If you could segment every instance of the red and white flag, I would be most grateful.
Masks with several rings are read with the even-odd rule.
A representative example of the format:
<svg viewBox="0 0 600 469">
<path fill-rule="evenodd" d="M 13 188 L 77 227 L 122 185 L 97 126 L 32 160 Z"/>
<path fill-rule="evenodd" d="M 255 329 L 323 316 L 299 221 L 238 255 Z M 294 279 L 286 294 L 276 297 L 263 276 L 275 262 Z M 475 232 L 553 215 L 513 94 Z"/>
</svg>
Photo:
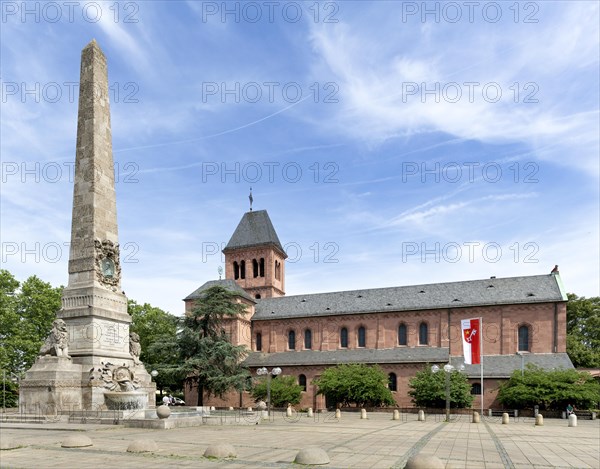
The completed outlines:
<svg viewBox="0 0 600 469">
<path fill-rule="evenodd" d="M 480 364 L 481 326 L 479 317 L 475 319 L 467 319 L 461 320 L 462 339 L 465 364 Z"/>
</svg>

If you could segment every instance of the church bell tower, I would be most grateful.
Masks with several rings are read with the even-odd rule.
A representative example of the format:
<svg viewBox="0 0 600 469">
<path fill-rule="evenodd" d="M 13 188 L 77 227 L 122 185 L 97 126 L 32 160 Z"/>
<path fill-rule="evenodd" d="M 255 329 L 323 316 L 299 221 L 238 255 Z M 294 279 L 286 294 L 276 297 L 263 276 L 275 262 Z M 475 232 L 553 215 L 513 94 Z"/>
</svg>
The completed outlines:
<svg viewBox="0 0 600 469">
<path fill-rule="evenodd" d="M 232 279 L 254 299 L 277 297 L 285 295 L 285 260 L 287 256 L 279 240 L 276 232 L 266 210 L 251 211 L 245 213 L 224 250 L 226 268 L 225 273 L 226 279 Z"/>
</svg>

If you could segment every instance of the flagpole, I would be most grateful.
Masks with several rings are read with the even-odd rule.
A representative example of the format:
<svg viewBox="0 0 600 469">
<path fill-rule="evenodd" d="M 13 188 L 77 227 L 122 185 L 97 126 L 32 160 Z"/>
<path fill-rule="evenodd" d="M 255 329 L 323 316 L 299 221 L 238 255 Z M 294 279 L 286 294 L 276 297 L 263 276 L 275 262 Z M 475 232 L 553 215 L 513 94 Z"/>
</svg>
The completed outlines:
<svg viewBox="0 0 600 469">
<path fill-rule="evenodd" d="M 484 394 L 483 371 L 483 345 L 484 341 L 483 326 L 483 320 L 480 316 L 480 338 L 479 343 L 480 341 L 480 376 L 481 398 L 481 417 L 483 417 L 484 403 Z"/>
</svg>

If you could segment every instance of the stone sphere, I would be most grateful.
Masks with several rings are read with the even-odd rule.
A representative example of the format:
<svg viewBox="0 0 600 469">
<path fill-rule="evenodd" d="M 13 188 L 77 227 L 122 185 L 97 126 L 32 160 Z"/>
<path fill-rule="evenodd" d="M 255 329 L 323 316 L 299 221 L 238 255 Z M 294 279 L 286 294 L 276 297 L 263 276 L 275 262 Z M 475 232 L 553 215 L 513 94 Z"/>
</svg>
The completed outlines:
<svg viewBox="0 0 600 469">
<path fill-rule="evenodd" d="M 203 455 L 204 457 L 211 458 L 220 458 L 218 459 L 227 458 L 233 458 L 238 457 L 235 448 L 229 444 L 221 443 L 208 446 Z"/>
<path fill-rule="evenodd" d="M 127 452 L 137 453 L 148 452 L 154 452 L 158 451 L 158 446 L 154 440 L 147 440 L 142 439 L 138 440 L 135 440 L 130 443 L 127 449 Z"/>
<path fill-rule="evenodd" d="M 298 464 L 307 465 L 322 465 L 329 464 L 330 460 L 328 455 L 325 450 L 317 447 L 308 447 L 299 451 L 295 458 L 294 463 Z"/>
<path fill-rule="evenodd" d="M 168 418 L 171 414 L 171 410 L 168 406 L 164 405 L 160 405 L 160 406 L 156 408 L 156 412 L 159 419 L 164 419 Z"/>
<path fill-rule="evenodd" d="M 88 437 L 84 435 L 80 434 L 76 434 L 68 437 L 63 440 L 60 446 L 64 448 L 70 448 L 87 447 L 93 445 L 92 440 Z"/>
<path fill-rule="evenodd" d="M 409 459 L 405 465 L 405 469 L 445 469 L 446 465 L 442 460 L 435 456 L 429 455 L 416 455 Z"/>
</svg>

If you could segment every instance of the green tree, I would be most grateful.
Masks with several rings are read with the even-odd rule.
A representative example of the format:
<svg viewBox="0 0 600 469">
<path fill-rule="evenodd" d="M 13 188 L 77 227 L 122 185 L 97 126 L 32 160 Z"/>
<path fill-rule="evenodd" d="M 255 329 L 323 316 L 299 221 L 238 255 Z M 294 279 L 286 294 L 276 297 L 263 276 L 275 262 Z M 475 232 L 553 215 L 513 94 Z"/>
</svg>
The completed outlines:
<svg viewBox="0 0 600 469">
<path fill-rule="evenodd" d="M 497 399 L 504 405 L 514 408 L 532 408 L 536 405 L 540 405 L 540 409 L 559 410 L 564 409 L 570 403 L 581 409 L 597 408 L 600 401 L 600 384 L 588 372 L 582 372 L 572 369 L 565 370 L 563 369 L 547 371 L 529 363 L 522 376 L 520 370 L 514 371 L 509 380 L 500 387 Z"/>
<path fill-rule="evenodd" d="M 384 371 L 378 366 L 370 366 L 363 364 L 341 364 L 324 371 L 318 379 L 314 380 L 314 384 L 318 386 L 318 394 L 324 394 L 328 401 L 338 403 L 344 406 L 354 404 L 361 407 L 366 406 L 374 407 L 388 405 L 395 405 L 395 400 L 387 386 L 388 378 Z"/>
<path fill-rule="evenodd" d="M 179 358 L 177 350 L 167 345 L 176 342 L 178 318 L 159 308 L 146 303 L 141 305 L 132 300 L 128 300 L 128 311 L 132 318 L 130 331 L 137 333 L 140 338 L 140 344 L 142 348 L 140 358 L 148 371 L 154 370 L 158 371 L 155 381 L 161 394 L 165 388 L 174 391 L 182 388 L 182 381 L 174 371 L 174 367 L 178 362 Z"/>
<path fill-rule="evenodd" d="M 225 323 L 246 313 L 246 306 L 236 301 L 238 295 L 220 286 L 215 286 L 206 290 L 196 302 L 191 314 L 184 317 L 177 335 L 176 343 L 162 345 L 169 350 L 177 350 L 179 361 L 173 368 L 173 372 L 180 377 L 187 379 L 189 384 L 198 387 L 198 405 L 202 405 L 203 393 L 221 397 L 230 390 L 242 391 L 246 389 L 249 372 L 241 363 L 249 351 L 245 346 L 236 346 L 231 343 L 225 332 Z"/>
<path fill-rule="evenodd" d="M 567 352 L 575 367 L 588 368 L 596 368 L 600 367 L 600 297 L 585 298 L 569 293 L 567 307 Z"/>
<path fill-rule="evenodd" d="M 303 387 L 296 383 L 296 378 L 292 376 L 285 376 L 281 375 L 271 379 L 270 390 L 272 407 L 286 407 L 288 403 L 294 405 L 299 404 L 301 399 L 301 395 Z M 256 400 L 267 400 L 267 377 L 261 377 L 255 383 L 251 391 L 252 397 Z"/>
<path fill-rule="evenodd" d="M 444 408 L 446 404 L 446 372 L 442 370 L 434 374 L 430 366 L 426 365 L 424 369 L 418 372 L 409 382 L 410 389 L 408 393 L 417 407 Z M 456 408 L 467 408 L 471 406 L 473 401 L 473 397 L 470 392 L 471 388 L 466 375 L 457 371 L 453 371 L 450 375 L 450 406 Z"/>
<path fill-rule="evenodd" d="M 0 390 L 6 386 L 6 396 L 2 396 L 6 401 L 7 405 L 14 405 L 18 391 L 16 386 L 11 378 L 22 375 L 34 362 L 44 341 L 50 332 L 56 313 L 60 309 L 62 288 L 56 288 L 34 276 L 29 277 L 22 285 L 8 270 L 0 270 L 0 365 L 2 376 L 6 376 L 6 382 L 1 384 Z"/>
</svg>

